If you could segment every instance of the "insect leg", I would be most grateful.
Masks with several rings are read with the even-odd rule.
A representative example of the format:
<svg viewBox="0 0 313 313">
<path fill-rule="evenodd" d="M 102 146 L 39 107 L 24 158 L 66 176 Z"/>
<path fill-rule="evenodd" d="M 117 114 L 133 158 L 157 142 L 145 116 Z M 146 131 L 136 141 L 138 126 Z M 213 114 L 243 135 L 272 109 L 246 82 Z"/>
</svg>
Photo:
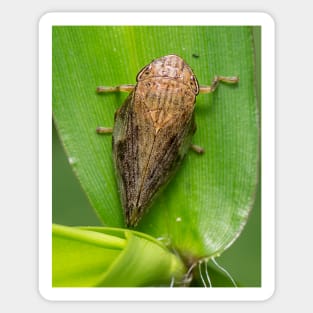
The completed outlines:
<svg viewBox="0 0 313 313">
<path fill-rule="evenodd" d="M 106 127 L 102 127 L 100 126 L 96 128 L 96 132 L 99 134 L 111 134 L 113 132 L 113 128 Z"/>
<path fill-rule="evenodd" d="M 97 90 L 98 93 L 116 92 L 130 92 L 134 89 L 135 85 L 129 84 L 124 84 L 126 85 L 121 85 L 113 87 L 111 86 L 98 86 L 96 90 Z"/>
<path fill-rule="evenodd" d="M 130 92 L 134 89 L 135 85 L 127 84 L 123 85 L 121 85 L 113 87 L 111 86 L 98 86 L 96 90 L 97 90 L 98 93 L 117 92 L 121 91 L 124 92 Z M 96 132 L 99 134 L 109 134 L 113 132 L 113 128 L 99 126 L 99 127 L 96 128 Z"/>
<path fill-rule="evenodd" d="M 192 150 L 199 154 L 203 154 L 205 152 L 204 148 L 201 147 L 197 145 L 191 144 L 190 147 Z"/>
<path fill-rule="evenodd" d="M 200 86 L 200 93 L 210 93 L 214 92 L 217 87 L 219 83 L 219 82 L 223 82 L 233 84 L 239 82 L 239 77 L 235 76 L 230 77 L 220 76 L 215 76 L 210 86 Z"/>
</svg>

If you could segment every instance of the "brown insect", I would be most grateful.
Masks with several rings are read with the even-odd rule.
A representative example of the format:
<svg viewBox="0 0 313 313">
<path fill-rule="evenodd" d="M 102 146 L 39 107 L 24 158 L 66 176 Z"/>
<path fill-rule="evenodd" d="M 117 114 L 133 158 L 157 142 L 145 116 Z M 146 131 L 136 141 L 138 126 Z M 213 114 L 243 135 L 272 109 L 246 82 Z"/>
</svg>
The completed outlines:
<svg viewBox="0 0 313 313">
<path fill-rule="evenodd" d="M 235 83 L 239 81 L 238 77 L 215 76 L 210 86 L 199 86 L 197 79 L 192 70 L 182 58 L 176 55 L 168 55 L 154 60 L 139 72 L 136 79 L 137 85 L 123 85 L 115 87 L 98 87 L 97 91 L 101 93 L 105 92 L 126 91 L 130 93 L 124 103 L 115 113 L 115 122 L 113 130 L 113 156 L 121 199 L 127 226 L 136 226 L 160 190 L 169 180 L 173 175 L 190 147 L 199 153 L 205 152 L 200 146 L 191 145 L 192 137 L 196 129 L 194 118 L 194 110 L 196 98 L 199 92 L 204 93 L 209 93 L 215 90 L 219 82 Z M 112 129 L 98 126 L 97 133 L 110 133 Z"/>
</svg>

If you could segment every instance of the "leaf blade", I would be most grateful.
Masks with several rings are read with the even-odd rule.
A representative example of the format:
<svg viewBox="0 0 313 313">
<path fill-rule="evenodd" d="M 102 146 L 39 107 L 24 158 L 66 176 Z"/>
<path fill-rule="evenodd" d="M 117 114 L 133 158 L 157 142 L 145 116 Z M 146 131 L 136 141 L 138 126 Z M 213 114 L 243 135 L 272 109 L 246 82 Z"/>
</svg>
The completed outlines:
<svg viewBox="0 0 313 313">
<path fill-rule="evenodd" d="M 250 28 L 244 27 L 76 27 L 57 29 L 54 34 L 54 117 L 69 155 L 74 159 L 73 166 L 93 206 L 104 223 L 111 226 L 124 226 L 123 217 L 113 171 L 111 156 L 111 138 L 97 136 L 94 131 L 98 125 L 112 126 L 114 110 L 127 95 L 97 95 L 93 92 L 96 85 L 117 85 L 123 83 L 134 83 L 134 79 L 138 71 L 153 58 L 170 53 L 178 53 L 189 63 L 196 73 L 200 82 L 208 82 L 216 74 L 240 76 L 240 84 L 236 86 L 221 85 L 213 95 L 202 95 L 197 98 L 196 117 L 198 128 L 194 140 L 206 149 L 206 153 L 200 157 L 190 153 L 175 177 L 142 221 L 138 229 L 158 237 L 165 237 L 189 261 L 206 256 L 218 255 L 236 239 L 245 224 L 253 201 L 257 178 L 258 148 L 258 118 L 256 108 L 254 86 L 253 51 Z M 191 57 L 197 51 L 199 58 Z M 71 98 L 70 105 L 63 106 Z M 69 77 L 63 73 L 64 67 Z M 86 154 L 86 148 L 92 152 Z"/>
<path fill-rule="evenodd" d="M 161 285 L 168 286 L 173 278 L 178 282 L 182 281 L 186 270 L 184 265 L 179 258 L 170 252 L 164 245 L 147 235 L 128 230 L 97 227 L 86 227 L 76 228 L 53 224 L 53 260 L 52 265 L 53 281 L 52 283 L 54 287 L 93 287 L 97 286 L 106 287 L 126 287 L 157 286 Z"/>
</svg>

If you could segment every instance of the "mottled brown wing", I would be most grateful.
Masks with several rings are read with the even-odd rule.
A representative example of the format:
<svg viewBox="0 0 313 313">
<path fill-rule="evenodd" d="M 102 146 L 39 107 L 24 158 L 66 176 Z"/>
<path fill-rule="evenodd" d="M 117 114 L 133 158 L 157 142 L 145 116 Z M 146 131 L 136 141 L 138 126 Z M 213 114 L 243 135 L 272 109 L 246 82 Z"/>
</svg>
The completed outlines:
<svg viewBox="0 0 313 313">
<path fill-rule="evenodd" d="M 139 160 L 138 153 L 140 144 L 138 140 L 139 127 L 134 116 L 133 105 L 133 98 L 134 94 L 132 91 L 121 107 L 115 112 L 115 121 L 113 131 L 112 145 L 113 151 L 113 157 L 117 179 L 118 186 L 126 220 L 126 224 L 129 225 L 129 215 L 130 207 L 134 206 L 136 202 L 135 197 L 138 187 L 138 183 L 140 179 Z"/>
<path fill-rule="evenodd" d="M 189 121 L 183 127 L 178 130 L 174 127 L 169 126 L 161 129 L 155 138 L 153 144 L 146 169 L 141 183 L 140 196 L 138 200 L 138 205 L 136 209 L 138 216 L 141 217 L 149 206 L 162 187 L 166 185 L 167 183 L 175 173 L 179 165 L 186 154 L 191 144 L 192 136 L 195 130 L 194 116 L 192 115 Z"/>
<path fill-rule="evenodd" d="M 113 144 L 114 158 L 118 182 L 127 225 L 132 226 L 136 225 L 149 206 L 158 191 L 171 177 L 190 146 L 192 136 L 195 130 L 193 114 L 193 109 L 195 98 L 182 97 L 177 91 L 176 82 L 168 88 L 166 93 L 159 85 L 154 88 L 155 78 L 149 85 L 150 89 L 146 89 L 141 83 L 137 85 L 135 91 L 131 93 L 122 106 L 116 113 L 113 135 Z M 186 104 L 184 110 L 180 109 L 184 103 L 184 99 L 193 102 Z M 187 105 L 191 107 L 186 110 Z"/>
</svg>

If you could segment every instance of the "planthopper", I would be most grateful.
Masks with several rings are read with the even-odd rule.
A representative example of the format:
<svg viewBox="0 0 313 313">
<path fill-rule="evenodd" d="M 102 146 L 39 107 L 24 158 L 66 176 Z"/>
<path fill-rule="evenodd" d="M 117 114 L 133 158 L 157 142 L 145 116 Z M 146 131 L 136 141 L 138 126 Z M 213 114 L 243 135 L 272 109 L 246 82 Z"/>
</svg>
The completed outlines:
<svg viewBox="0 0 313 313">
<path fill-rule="evenodd" d="M 220 82 L 237 83 L 240 79 L 235 76 L 231 77 L 215 76 L 210 86 L 199 86 L 197 79 L 191 68 L 181 57 L 171 54 L 154 60 L 140 71 L 137 76 L 135 85 L 122 85 L 114 87 L 98 87 L 96 92 L 101 93 L 122 91 L 131 92 L 120 108 L 116 111 L 113 129 L 104 127 L 97 127 L 97 133 L 108 133 L 113 131 L 113 156 L 119 190 L 125 218 L 126 225 L 130 227 L 136 226 L 149 207 L 161 188 L 166 185 L 175 172 L 190 147 L 198 153 L 205 152 L 202 148 L 192 144 L 192 137 L 196 130 L 194 111 L 196 97 L 199 93 L 210 93 L 214 91 Z"/>
</svg>

